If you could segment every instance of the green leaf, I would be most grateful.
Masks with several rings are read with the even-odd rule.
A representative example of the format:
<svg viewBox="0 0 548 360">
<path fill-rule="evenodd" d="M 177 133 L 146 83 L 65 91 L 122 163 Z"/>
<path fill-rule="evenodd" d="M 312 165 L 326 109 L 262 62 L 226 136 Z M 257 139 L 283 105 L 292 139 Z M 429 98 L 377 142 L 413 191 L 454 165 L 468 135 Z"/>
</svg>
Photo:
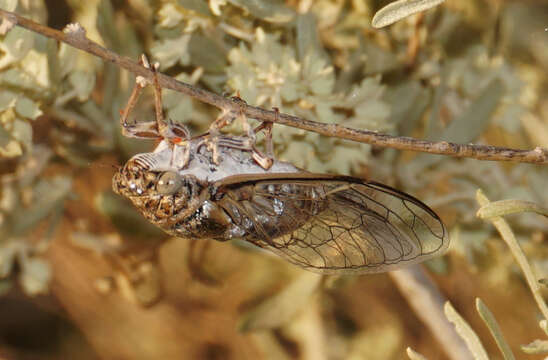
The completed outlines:
<svg viewBox="0 0 548 360">
<path fill-rule="evenodd" d="M 242 8 L 253 16 L 272 23 L 285 23 L 290 21 L 295 17 L 295 12 L 291 9 L 285 6 L 283 1 L 279 0 L 227 0 L 233 5 Z"/>
<path fill-rule="evenodd" d="M 470 326 L 452 306 L 448 300 L 444 306 L 444 311 L 447 318 L 450 322 L 454 324 L 457 332 L 466 343 L 473 355 L 476 360 L 490 360 L 479 338 Z"/>
<path fill-rule="evenodd" d="M 548 319 L 548 307 L 541 293 L 541 289 L 532 268 L 527 259 L 511 228 L 505 220 L 501 217 L 495 217 L 490 219 L 490 220 L 500 234 L 512 253 L 516 261 L 520 267 L 524 275 L 537 304 L 545 319 Z M 487 206 L 490 202 L 481 189 L 476 192 L 476 201 L 482 206 Z"/>
<path fill-rule="evenodd" d="M 211 72 L 220 73 L 224 72 L 226 65 L 226 54 L 220 46 L 215 41 L 210 38 L 197 33 L 193 33 L 188 46 L 188 50 L 190 55 L 191 63 L 196 66 L 203 67 L 206 72 Z"/>
<path fill-rule="evenodd" d="M 11 158 L 19 156 L 23 154 L 23 150 L 20 143 L 14 140 L 10 140 L 5 146 L 0 147 L 0 158 Z"/>
<path fill-rule="evenodd" d="M 496 342 L 505 360 L 514 360 L 515 358 L 508 344 L 505 339 L 499 326 L 493 314 L 483 302 L 478 298 L 476 298 L 476 308 L 482 319 L 487 326 L 492 335 Z"/>
<path fill-rule="evenodd" d="M 548 208 L 545 208 L 535 203 L 527 201 L 517 200 L 503 200 L 499 201 L 491 202 L 486 205 L 481 207 L 477 212 L 477 216 L 482 219 L 489 219 L 495 217 L 502 216 L 519 213 L 528 212 L 534 212 L 541 215 L 548 217 Z"/>
<path fill-rule="evenodd" d="M 406 350 L 408 357 L 412 360 L 427 360 L 427 358 L 412 349 L 413 348 L 408 347 Z"/>
<path fill-rule="evenodd" d="M 19 278 L 19 280 L 26 294 L 30 295 L 30 296 L 47 293 L 52 274 L 52 272 L 50 264 L 44 260 L 35 257 L 29 258 L 23 257 L 21 262 L 22 272 Z"/>
<path fill-rule="evenodd" d="M 333 67 L 326 62 L 323 58 L 316 56 L 312 52 L 306 56 L 303 62 L 302 73 L 303 80 L 308 86 L 311 93 L 317 95 L 327 95 L 332 93 L 335 81 L 335 76 Z"/>
<path fill-rule="evenodd" d="M 538 339 L 526 345 L 521 345 L 521 347 L 522 351 L 528 354 L 543 354 L 548 353 L 548 341 L 546 340 L 540 340 Z"/>
<path fill-rule="evenodd" d="M 239 328 L 243 331 L 249 331 L 263 329 L 270 329 L 279 327 L 290 321 L 309 301 L 311 294 L 316 290 L 320 283 L 322 276 L 318 274 L 302 271 L 296 279 L 277 294 L 269 298 L 258 306 L 243 314 L 239 322 Z"/>
<path fill-rule="evenodd" d="M 21 119 L 16 117 L 13 122 L 12 128 L 10 132 L 12 137 L 17 140 L 18 140 L 21 145 L 28 151 L 32 148 L 32 127 L 27 120 Z"/>
<path fill-rule="evenodd" d="M 12 12 L 16 9 L 18 2 L 18 0 L 0 0 L 0 9 L 3 9 Z"/>
<path fill-rule="evenodd" d="M 187 65 L 190 63 L 190 53 L 188 47 L 191 36 L 190 34 L 184 34 L 174 39 L 166 39 L 159 42 L 150 49 L 155 61 L 160 62 L 160 69 L 166 69 L 176 64 Z"/>
<path fill-rule="evenodd" d="M 439 138 L 448 142 L 467 143 L 477 138 L 484 130 L 490 120 L 491 115 L 495 110 L 505 92 L 503 84 L 500 80 L 495 79 L 484 89 L 482 93 L 467 110 L 451 122 L 449 126 L 445 129 Z"/>
<path fill-rule="evenodd" d="M 547 336 L 548 334 L 548 321 L 546 319 L 542 319 L 544 320 L 539 321 L 539 326 Z"/>
<path fill-rule="evenodd" d="M 373 17 L 372 22 L 373 27 L 380 28 L 390 25 L 406 17 L 419 12 L 427 10 L 440 4 L 446 0 L 398 0 L 393 2 L 392 2 L 379 10 Z"/>
<path fill-rule="evenodd" d="M 34 78 L 33 78 L 28 74 L 16 68 L 11 68 L 1 73 L 0 74 L 0 84 L 22 88 L 22 89 L 32 91 L 36 91 L 38 86 Z"/>
<path fill-rule="evenodd" d="M 29 82 L 33 84 L 29 89 L 36 97 L 46 98 L 49 96 L 48 92 L 51 85 L 48 72 L 49 71 L 48 58 L 47 54 L 44 52 L 38 52 L 33 49 L 22 59 L 21 59 L 19 68 L 23 71 Z"/>
<path fill-rule="evenodd" d="M 15 257 L 19 249 L 18 242 L 14 241 L 10 241 L 0 245 L 0 278 L 6 278 L 11 272 L 13 268 Z M 8 239 L 4 239 L 5 242 Z"/>
<path fill-rule="evenodd" d="M 40 180 L 33 190 L 32 195 L 35 200 L 29 207 L 16 209 L 11 217 L 12 221 L 12 232 L 17 235 L 23 234 L 34 227 L 39 222 L 47 217 L 57 207 L 62 206 L 62 202 L 70 192 L 72 186 L 72 182 L 71 178 L 63 176 L 56 176 L 54 177 Z"/>
<path fill-rule="evenodd" d="M 84 101 L 88 99 L 95 86 L 95 74 L 88 71 L 77 70 L 69 73 L 69 81 L 76 92 L 77 96 L 80 101 Z"/>
<path fill-rule="evenodd" d="M 0 128 L 0 148 L 7 146 L 10 141 L 12 141 L 12 139 L 10 133 L 5 130 L 1 125 Z"/>
<path fill-rule="evenodd" d="M 18 94 L 17 96 L 17 94 L 13 92 L 8 90 L 3 89 L 0 93 L 0 112 L 7 110 L 9 108 L 14 107 L 17 101 Z"/>
<path fill-rule="evenodd" d="M 0 44 L 0 48 L 4 54 L 0 59 L 0 69 L 4 68 L 9 65 L 23 58 L 30 50 L 34 44 L 34 33 L 20 27 L 16 27 L 11 29 Z"/>
<path fill-rule="evenodd" d="M 325 51 L 319 38 L 317 21 L 314 15 L 310 12 L 303 14 L 299 14 L 296 20 L 296 29 L 297 33 L 296 46 L 299 61 L 303 62 L 307 56 L 320 57 L 324 58 L 324 60 L 328 59 Z"/>
<path fill-rule="evenodd" d="M 173 3 L 167 3 L 162 5 L 162 6 L 158 12 L 159 21 L 158 24 L 163 27 L 174 27 L 178 25 L 183 19 L 183 15 L 177 8 Z"/>
<path fill-rule="evenodd" d="M 390 114 L 391 122 L 399 127 L 401 135 L 409 135 L 414 130 L 425 111 L 431 106 L 432 97 L 430 89 L 421 85 L 418 81 L 412 80 L 388 88 L 385 99 L 388 103 L 390 107 Z"/>
<path fill-rule="evenodd" d="M 43 113 L 40 109 L 38 104 L 25 96 L 21 95 L 17 100 L 15 110 L 19 115 L 28 119 L 34 120 L 43 114 Z"/>
<path fill-rule="evenodd" d="M 209 8 L 206 2 L 202 0 L 177 0 L 178 4 L 187 9 L 195 11 L 203 15 L 211 15 L 210 9 Z"/>
</svg>

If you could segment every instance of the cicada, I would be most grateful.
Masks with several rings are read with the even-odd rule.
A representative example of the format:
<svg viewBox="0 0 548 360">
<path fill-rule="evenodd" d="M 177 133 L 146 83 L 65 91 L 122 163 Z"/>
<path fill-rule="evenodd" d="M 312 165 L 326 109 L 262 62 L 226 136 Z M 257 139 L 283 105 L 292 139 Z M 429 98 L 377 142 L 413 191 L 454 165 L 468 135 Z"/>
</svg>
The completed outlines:
<svg viewBox="0 0 548 360">
<path fill-rule="evenodd" d="M 183 127 L 164 121 L 161 112 L 160 88 L 155 78 L 157 122 L 129 126 L 126 121 L 130 109 L 125 110 L 122 122 L 126 135 L 137 137 L 158 137 L 163 139 L 153 152 L 134 155 L 113 177 L 113 191 L 128 198 L 148 221 L 177 237 L 225 241 L 237 238 L 271 251 L 292 263 L 309 270 L 324 273 L 372 273 L 388 271 L 426 260 L 444 253 L 449 244 L 447 231 L 438 215 L 418 199 L 385 185 L 353 177 L 307 173 L 289 163 L 272 159 L 265 161 L 266 157 L 256 150 L 249 136 L 227 136 L 217 133 L 215 128 L 203 136 L 190 138 Z M 226 122 L 226 118 L 215 123 Z"/>
</svg>

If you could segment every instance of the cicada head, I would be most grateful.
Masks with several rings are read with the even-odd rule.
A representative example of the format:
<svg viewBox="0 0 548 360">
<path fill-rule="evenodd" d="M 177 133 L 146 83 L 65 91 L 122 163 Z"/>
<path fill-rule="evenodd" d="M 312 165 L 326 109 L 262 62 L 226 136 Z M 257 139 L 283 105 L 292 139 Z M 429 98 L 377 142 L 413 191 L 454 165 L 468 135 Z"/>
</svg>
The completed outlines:
<svg viewBox="0 0 548 360">
<path fill-rule="evenodd" d="M 128 198 L 141 213 L 149 220 L 157 225 L 162 226 L 174 219 L 187 208 L 190 200 L 199 195 L 201 187 L 196 179 L 190 175 L 181 175 L 174 169 L 166 169 L 158 164 L 158 160 L 155 153 L 145 153 L 134 156 L 113 176 L 112 185 L 114 192 Z"/>
</svg>

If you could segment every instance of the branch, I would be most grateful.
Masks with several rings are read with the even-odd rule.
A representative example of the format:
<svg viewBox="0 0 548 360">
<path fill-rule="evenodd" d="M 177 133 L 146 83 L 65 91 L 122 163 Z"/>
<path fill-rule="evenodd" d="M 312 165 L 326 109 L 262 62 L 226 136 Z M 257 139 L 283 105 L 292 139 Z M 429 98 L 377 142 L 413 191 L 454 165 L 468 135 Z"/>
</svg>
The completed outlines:
<svg viewBox="0 0 548 360">
<path fill-rule="evenodd" d="M 176 80 L 159 72 L 158 77 L 159 82 L 162 87 L 174 90 L 221 109 L 239 111 L 243 109 L 248 117 L 263 121 L 276 123 L 318 133 L 324 135 L 384 147 L 458 157 L 466 157 L 481 160 L 522 162 L 540 164 L 548 164 L 548 149 L 539 147 L 532 150 L 522 150 L 492 146 L 429 141 L 378 133 L 373 131 L 355 129 L 335 124 L 325 124 L 245 104 L 190 85 Z M 103 47 L 87 38 L 84 30 L 79 24 L 72 24 L 66 27 L 63 32 L 39 24 L 11 12 L 0 9 L 0 14 L 4 20 L 32 31 L 68 44 L 74 47 L 99 57 L 129 71 L 152 81 L 153 77 L 153 72 L 127 57 L 121 56 Z"/>
</svg>

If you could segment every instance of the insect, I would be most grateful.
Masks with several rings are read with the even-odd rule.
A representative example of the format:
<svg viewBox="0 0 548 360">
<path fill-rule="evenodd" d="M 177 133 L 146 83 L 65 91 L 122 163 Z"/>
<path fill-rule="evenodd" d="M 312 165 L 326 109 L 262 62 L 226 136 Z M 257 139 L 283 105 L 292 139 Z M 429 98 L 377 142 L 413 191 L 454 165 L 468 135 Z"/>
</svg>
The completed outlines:
<svg viewBox="0 0 548 360">
<path fill-rule="evenodd" d="M 144 85 L 137 85 L 121 118 L 125 135 L 135 137 L 156 137 L 162 140 L 153 152 L 138 154 L 129 160 L 113 177 L 114 192 L 129 198 L 146 219 L 174 236 L 185 238 L 201 238 L 222 241 L 238 238 L 274 252 L 290 262 L 308 270 L 324 273 L 373 273 L 393 270 L 409 264 L 421 262 L 444 253 L 449 244 L 448 232 L 437 214 L 416 198 L 385 185 L 347 176 L 309 174 L 290 164 L 265 156 L 254 147 L 255 130 L 248 130 L 248 136 L 225 136 L 220 134 L 217 127 L 239 116 L 227 114 L 219 118 L 205 135 L 191 139 L 185 128 L 164 120 L 161 105 L 161 90 L 155 77 L 155 101 L 157 118 L 155 122 L 129 125 L 126 120 L 139 91 Z M 270 124 L 265 124 L 257 130 L 266 130 L 269 139 Z"/>
</svg>

